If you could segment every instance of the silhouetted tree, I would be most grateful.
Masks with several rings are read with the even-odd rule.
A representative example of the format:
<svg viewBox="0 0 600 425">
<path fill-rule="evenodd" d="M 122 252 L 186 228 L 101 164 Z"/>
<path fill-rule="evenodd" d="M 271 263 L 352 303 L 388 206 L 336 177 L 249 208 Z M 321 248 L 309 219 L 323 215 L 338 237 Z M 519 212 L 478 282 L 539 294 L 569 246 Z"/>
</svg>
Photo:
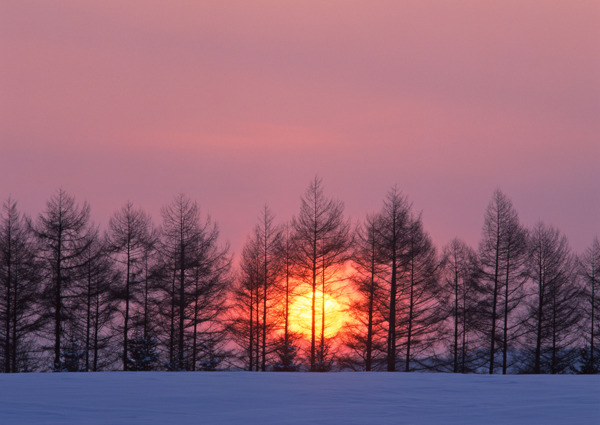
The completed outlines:
<svg viewBox="0 0 600 425">
<path fill-rule="evenodd" d="M 246 353 L 249 370 L 260 370 L 265 371 L 267 367 L 267 359 L 277 341 L 274 335 L 276 325 L 277 311 L 273 308 L 278 300 L 278 284 L 281 276 L 283 265 L 281 254 L 282 232 L 280 226 L 274 225 L 274 216 L 266 205 L 259 218 L 259 222 L 254 228 L 243 249 L 241 267 L 241 271 L 235 293 L 236 301 L 234 309 L 236 316 L 233 331 L 242 341 L 246 341 Z M 239 321 L 240 316 L 245 319 Z"/>
<path fill-rule="evenodd" d="M 500 190 L 496 190 L 485 212 L 482 239 L 479 246 L 479 257 L 482 273 L 482 282 L 487 293 L 486 308 L 486 314 L 489 318 L 487 324 L 483 324 L 482 328 L 488 336 L 489 342 L 489 373 L 493 375 L 495 367 L 497 344 L 501 345 L 503 353 L 502 360 L 502 372 L 506 373 L 508 365 L 509 342 L 520 336 L 521 319 L 517 317 L 513 318 L 509 317 L 510 313 L 515 310 L 524 299 L 523 286 L 526 280 L 525 270 L 523 266 L 526 252 L 526 233 L 519 222 L 518 216 L 511 202 Z"/>
<path fill-rule="evenodd" d="M 451 351 L 452 355 L 452 372 L 457 373 L 464 373 L 473 371 L 469 359 L 471 344 L 478 339 L 476 324 L 477 320 L 479 299 L 482 290 L 479 286 L 477 256 L 476 252 L 460 239 L 454 239 L 444 248 L 444 276 L 443 281 L 448 298 L 448 314 L 451 321 L 452 335 Z"/>
<path fill-rule="evenodd" d="M 199 235 L 196 248 L 196 264 L 192 271 L 193 283 L 190 304 L 188 311 L 190 321 L 189 325 L 192 329 L 191 341 L 192 361 L 192 370 L 196 370 L 198 361 L 203 370 L 215 370 L 229 354 L 229 350 L 225 348 L 226 344 L 226 327 L 221 320 L 226 309 L 225 303 L 227 294 L 230 289 L 232 281 L 230 274 L 231 262 L 228 245 L 222 246 L 218 242 L 219 232 L 217 225 L 208 218 L 199 226 Z"/>
<path fill-rule="evenodd" d="M 380 307 L 383 303 L 385 294 L 381 277 L 382 269 L 378 236 L 377 218 L 369 214 L 363 224 L 357 228 L 353 252 L 352 256 L 355 272 L 350 281 L 354 289 L 349 311 L 354 320 L 345 334 L 345 344 L 349 352 L 341 358 L 341 362 L 344 367 L 354 369 L 370 371 L 376 369 L 386 361 L 385 315 Z"/>
<path fill-rule="evenodd" d="M 412 217 L 408 231 L 406 261 L 400 277 L 401 286 L 399 294 L 399 301 L 398 317 L 400 349 L 404 351 L 404 371 L 411 371 L 411 362 L 432 353 L 432 350 L 443 324 L 443 309 L 438 308 L 441 287 L 439 281 L 440 269 L 436 251 L 429 236 L 423 229 L 421 216 Z"/>
<path fill-rule="evenodd" d="M 398 306 L 401 273 L 405 270 L 408 264 L 409 237 L 411 224 L 410 205 L 407 200 L 400 192 L 397 187 L 393 187 L 388 193 L 384 202 L 383 207 L 377 218 L 377 237 L 381 262 L 384 269 L 381 275 L 385 282 L 387 294 L 387 301 L 384 308 L 387 314 L 387 327 L 388 331 L 386 349 L 387 371 L 396 371 L 397 349 L 398 337 L 397 332 L 398 324 L 397 319 L 399 311 Z"/>
<path fill-rule="evenodd" d="M 529 260 L 529 268 L 531 277 L 533 297 L 528 309 L 530 320 L 531 339 L 534 339 L 533 359 L 526 362 L 525 371 L 536 373 L 559 373 L 567 371 L 574 359 L 574 348 L 577 338 L 576 326 L 581 317 L 579 311 L 579 296 L 580 292 L 575 279 L 575 259 L 571 253 L 566 237 L 552 227 L 539 222 L 534 228 L 531 234 Z"/>
<path fill-rule="evenodd" d="M 281 277 L 279 285 L 279 298 L 281 306 L 281 314 L 283 321 L 283 337 L 279 339 L 276 349 L 279 359 L 279 363 L 275 366 L 276 370 L 283 371 L 297 371 L 301 365 L 296 359 L 298 348 L 296 341 L 297 338 L 290 329 L 290 308 L 292 300 L 296 294 L 297 283 L 294 279 L 293 263 L 294 249 L 294 243 L 292 230 L 289 224 L 285 224 L 282 229 L 277 250 L 281 269 Z"/>
<path fill-rule="evenodd" d="M 120 266 L 123 277 L 123 285 L 115 289 L 114 294 L 116 299 L 121 301 L 122 329 L 122 364 L 123 370 L 127 370 L 128 360 L 128 341 L 134 300 L 136 294 L 139 290 L 139 285 L 144 279 L 144 257 L 149 243 L 151 222 L 150 218 L 143 210 L 133 208 L 133 203 L 129 202 L 110 218 L 107 236 L 107 247 L 113 258 Z"/>
<path fill-rule="evenodd" d="M 260 294 L 259 289 L 262 279 L 261 275 L 263 270 L 260 265 L 260 248 L 257 234 L 254 230 L 247 240 L 242 250 L 239 271 L 235 286 L 232 292 L 233 305 L 231 310 L 230 331 L 236 343 L 243 348 L 243 353 L 240 357 L 243 363 L 247 365 L 247 369 L 251 371 L 258 367 L 259 363 L 260 332 L 259 311 L 260 302 L 258 298 Z"/>
<path fill-rule="evenodd" d="M 260 257 L 262 272 L 261 290 L 262 294 L 262 351 L 261 370 L 266 372 L 267 350 L 267 341 L 268 329 L 274 327 L 269 323 L 268 311 L 281 273 L 282 265 L 279 254 L 279 250 L 281 243 L 281 227 L 274 224 L 274 217 L 269 208 L 265 206 L 262 212 L 256 229 L 256 233 L 260 249 Z"/>
<path fill-rule="evenodd" d="M 85 354 L 80 345 L 78 338 L 74 334 L 69 334 L 67 340 L 67 342 L 61 354 L 60 367 L 55 367 L 54 372 L 78 372 L 82 371 L 81 364 L 85 356 Z"/>
<path fill-rule="evenodd" d="M 311 288 L 311 333 L 310 366 L 311 371 L 317 371 L 317 361 L 325 359 L 317 359 L 316 334 L 316 320 L 317 292 L 320 288 L 322 298 L 321 337 L 319 353 L 323 356 L 326 352 L 325 329 L 325 314 L 324 301 L 332 283 L 337 279 L 336 275 L 349 256 L 348 248 L 350 239 L 349 224 L 343 217 L 343 204 L 339 201 L 326 198 L 323 192 L 321 179 L 315 177 L 301 199 L 301 206 L 299 214 L 292 219 L 292 226 L 294 230 L 295 250 L 294 262 L 300 279 Z"/>
<path fill-rule="evenodd" d="M 197 248 L 200 236 L 200 230 L 199 223 L 200 217 L 197 204 L 185 196 L 181 194 L 176 196 L 172 203 L 162 208 L 163 226 L 162 252 L 168 259 L 168 263 L 172 268 L 173 276 L 171 296 L 172 301 L 171 334 L 172 347 L 170 347 L 172 368 L 184 369 L 185 351 L 184 336 L 186 313 L 185 311 L 190 297 L 186 297 L 186 288 L 190 283 L 190 275 L 197 262 Z M 176 348 L 177 358 L 172 355 Z"/>
<path fill-rule="evenodd" d="M 583 289 L 582 309 L 584 316 L 582 322 L 585 337 L 584 360 L 582 367 L 582 372 L 589 373 L 600 373 L 600 344 L 596 342 L 600 336 L 600 243 L 598 238 L 596 237 L 579 260 L 579 272 L 582 279 Z"/>
<path fill-rule="evenodd" d="M 133 336 L 128 346 L 129 352 L 127 369 L 133 371 L 150 371 L 155 370 L 158 366 L 159 361 L 158 348 L 158 343 L 155 337 L 150 334 L 144 335 L 144 331 L 141 329 L 134 329 Z"/>
<path fill-rule="evenodd" d="M 293 337 L 288 334 L 287 338 L 284 337 L 280 338 L 279 342 L 276 346 L 275 352 L 278 358 L 273 367 L 273 371 L 288 372 L 295 372 L 299 370 L 301 365 L 297 360 L 298 348 Z"/>
<path fill-rule="evenodd" d="M 17 202 L 10 198 L 3 205 L 0 214 L 0 321 L 2 325 L 0 329 L 0 350 L 1 368 L 3 372 L 11 373 L 31 370 L 32 362 L 31 355 L 35 345 L 34 333 L 39 326 L 39 322 L 35 304 L 40 280 L 35 242 L 29 218 L 17 210 Z"/>
<path fill-rule="evenodd" d="M 160 237 L 160 230 L 155 228 L 151 222 L 141 252 L 141 261 L 139 282 L 140 284 L 139 290 L 135 293 L 138 306 L 138 310 L 134 312 L 134 326 L 138 329 L 142 329 L 142 338 L 148 338 L 155 335 L 157 326 L 156 319 L 158 307 L 160 303 L 158 299 L 158 293 L 162 282 L 165 278 L 165 268 L 157 248 Z"/>
<path fill-rule="evenodd" d="M 161 251 L 171 269 L 169 297 L 171 302 L 170 310 L 169 361 L 171 369 L 195 369 L 195 361 L 205 361 L 204 357 L 211 357 L 214 361 L 220 354 L 226 330 L 218 325 L 217 320 L 224 307 L 224 297 L 230 283 L 230 259 L 228 253 L 228 246 L 222 247 L 218 245 L 218 228 L 208 217 L 202 222 L 197 204 L 183 195 L 178 195 L 173 202 L 162 210 L 163 219 Z"/>
<path fill-rule="evenodd" d="M 54 357 L 53 370 L 64 370 L 61 355 L 63 351 L 62 339 L 66 320 L 72 328 L 76 327 L 76 313 L 81 311 L 81 307 L 75 302 L 82 291 L 81 286 L 81 279 L 85 272 L 85 253 L 89 246 L 97 235 L 97 230 L 89 225 L 90 208 L 86 202 L 81 206 L 77 205 L 73 197 L 61 189 L 47 202 L 45 212 L 40 215 L 35 226 L 35 233 L 39 242 L 41 269 L 44 275 L 44 286 L 40 313 L 43 320 L 48 324 L 52 324 L 51 337 L 54 341 L 53 348 Z"/>
<path fill-rule="evenodd" d="M 112 295 L 111 291 L 114 284 L 119 281 L 119 275 L 107 251 L 103 241 L 99 239 L 94 239 L 83 253 L 84 261 L 84 267 L 82 279 L 83 291 L 81 295 L 81 303 L 85 308 L 85 320 L 83 342 L 84 363 L 83 370 L 88 371 L 96 371 L 113 363 L 113 336 L 112 332 L 114 316 L 117 310 L 117 301 Z"/>
</svg>

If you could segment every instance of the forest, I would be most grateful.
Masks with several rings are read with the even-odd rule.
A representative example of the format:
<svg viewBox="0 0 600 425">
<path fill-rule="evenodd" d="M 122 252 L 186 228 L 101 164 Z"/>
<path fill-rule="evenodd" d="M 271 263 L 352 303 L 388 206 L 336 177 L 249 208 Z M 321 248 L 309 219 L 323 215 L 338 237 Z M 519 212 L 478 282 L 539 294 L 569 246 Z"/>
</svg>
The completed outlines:
<svg viewBox="0 0 600 425">
<path fill-rule="evenodd" d="M 523 226 L 509 197 L 499 190 L 494 191 L 484 212 L 480 241 L 476 248 L 457 238 L 442 248 L 435 246 L 418 211 L 397 187 L 390 188 L 378 212 L 355 221 L 344 215 L 344 203 L 326 194 L 322 180 L 315 177 L 302 195 L 299 212 L 287 221 L 278 221 L 268 205 L 263 208 L 238 257 L 234 258 L 227 243 L 220 239 L 218 223 L 200 212 L 198 203 L 181 193 L 162 208 L 159 222 L 130 201 L 114 213 L 104 228 L 92 223 L 90 206 L 62 189 L 54 192 L 37 218 L 20 211 L 16 199 L 4 200 L 0 214 L 0 370 L 5 373 L 44 371 L 202 371 L 225 370 L 272 371 L 426 371 L 493 374 L 530 374 L 599 373 L 600 365 L 600 241 L 590 234 L 591 245 L 583 252 L 574 253 L 562 231 L 541 221 L 530 228 Z"/>
</svg>

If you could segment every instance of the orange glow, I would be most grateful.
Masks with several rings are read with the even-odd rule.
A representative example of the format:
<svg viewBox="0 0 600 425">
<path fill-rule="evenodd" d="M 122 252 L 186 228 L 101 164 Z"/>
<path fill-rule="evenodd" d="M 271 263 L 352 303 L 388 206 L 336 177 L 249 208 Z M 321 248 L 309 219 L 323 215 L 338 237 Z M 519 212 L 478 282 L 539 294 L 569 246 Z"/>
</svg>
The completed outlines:
<svg viewBox="0 0 600 425">
<path fill-rule="evenodd" d="M 305 338 L 311 340 L 311 320 L 312 290 L 297 296 L 291 301 L 289 314 L 290 328 L 292 332 L 300 334 Z M 342 302 L 326 293 L 325 298 L 325 339 L 335 337 L 345 323 Z M 319 341 L 321 336 L 323 294 L 318 289 L 316 293 L 315 312 L 315 330 L 316 340 Z"/>
</svg>

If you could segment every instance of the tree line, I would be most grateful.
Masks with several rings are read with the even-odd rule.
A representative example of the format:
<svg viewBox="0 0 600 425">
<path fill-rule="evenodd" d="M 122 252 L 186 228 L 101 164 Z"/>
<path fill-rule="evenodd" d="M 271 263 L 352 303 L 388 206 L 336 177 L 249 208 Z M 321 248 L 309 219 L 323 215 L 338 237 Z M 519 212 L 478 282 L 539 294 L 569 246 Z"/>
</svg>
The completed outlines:
<svg viewBox="0 0 600 425">
<path fill-rule="evenodd" d="M 298 214 L 281 224 L 267 205 L 263 208 L 243 247 L 235 268 L 228 244 L 220 242 L 218 225 L 208 216 L 200 213 L 199 204 L 182 194 L 163 207 L 158 226 L 145 211 L 128 202 L 112 215 L 104 232 L 90 220 L 90 207 L 60 188 L 35 220 L 20 210 L 12 197 L 4 202 L 0 215 L 0 368 L 5 373 L 36 371 L 177 370 L 326 371 L 330 370 L 401 371 L 429 370 L 462 373 L 598 373 L 600 369 L 600 245 L 597 236 L 583 254 L 574 254 L 565 236 L 557 229 L 540 221 L 531 228 L 523 226 L 510 199 L 497 189 L 485 211 L 480 242 L 475 249 L 458 238 L 438 250 L 424 228 L 422 217 L 396 186 L 386 194 L 380 210 L 355 223 L 345 216 L 343 203 L 325 195 L 322 181 L 316 177 L 305 190 Z M 305 310 L 301 324 L 293 308 L 301 297 Z M 342 312 L 323 308 L 330 300 L 343 305 Z"/>
</svg>

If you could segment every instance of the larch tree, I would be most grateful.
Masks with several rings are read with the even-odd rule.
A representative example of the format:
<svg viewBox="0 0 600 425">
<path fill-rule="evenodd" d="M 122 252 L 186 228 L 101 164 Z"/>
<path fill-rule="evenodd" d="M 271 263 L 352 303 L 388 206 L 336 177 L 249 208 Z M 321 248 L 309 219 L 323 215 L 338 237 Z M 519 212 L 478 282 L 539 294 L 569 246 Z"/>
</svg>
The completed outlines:
<svg viewBox="0 0 600 425">
<path fill-rule="evenodd" d="M 38 239 L 39 253 L 44 280 L 43 295 L 41 299 L 41 319 L 52 327 L 48 331 L 49 336 L 53 341 L 53 361 L 52 368 L 57 371 L 65 369 L 62 359 L 63 348 L 67 351 L 74 347 L 78 327 L 77 314 L 81 313 L 81 306 L 76 302 L 82 291 L 81 280 L 85 273 L 86 253 L 90 245 L 97 236 L 97 230 L 89 224 L 90 208 L 88 204 L 78 205 L 74 198 L 61 188 L 47 202 L 45 211 L 39 215 L 34 231 Z M 71 333 L 71 341 L 64 342 L 65 332 Z"/>
<path fill-rule="evenodd" d="M 406 269 L 409 259 L 408 254 L 411 223 L 411 205 L 395 186 L 386 195 L 382 209 L 377 218 L 377 238 L 382 265 L 385 269 L 381 275 L 385 282 L 387 295 L 386 305 L 382 308 L 386 309 L 387 322 L 386 356 L 387 360 L 387 371 L 395 371 L 398 352 L 398 337 L 397 333 L 399 308 L 398 301 L 400 293 L 400 280 L 402 271 Z"/>
<path fill-rule="evenodd" d="M 575 278 L 575 259 L 570 250 L 566 237 L 556 229 L 539 222 L 535 226 L 531 233 L 529 260 L 529 267 L 533 295 L 529 307 L 530 340 L 533 340 L 533 359 L 526 362 L 525 371 L 536 373 L 563 373 L 569 371 L 574 359 L 574 348 L 578 335 L 576 327 L 581 318 L 579 300 L 580 291 Z"/>
<path fill-rule="evenodd" d="M 230 332 L 236 342 L 242 349 L 242 354 L 239 356 L 249 371 L 258 370 L 260 362 L 260 314 L 261 297 L 260 286 L 263 281 L 262 274 L 264 270 L 261 266 L 261 254 L 259 238 L 255 228 L 242 248 L 238 277 L 236 280 L 236 284 L 232 291 L 233 305 L 231 309 Z"/>
<path fill-rule="evenodd" d="M 35 242 L 29 218 L 18 210 L 16 201 L 10 198 L 3 205 L 0 214 L 0 321 L 2 325 L 0 329 L 0 350 L 1 370 L 6 373 L 13 373 L 31 370 L 35 336 L 35 332 L 40 324 L 36 310 L 36 305 L 40 280 Z"/>
<path fill-rule="evenodd" d="M 526 250 L 527 233 L 519 223 L 518 215 L 511 202 L 500 190 L 496 190 L 485 212 L 482 236 L 479 247 L 479 258 L 482 274 L 482 283 L 487 294 L 485 303 L 487 319 L 487 323 L 482 323 L 482 330 L 488 335 L 489 347 L 488 355 L 489 359 L 488 373 L 493 374 L 496 367 L 496 359 L 498 344 L 502 349 L 502 373 L 507 373 L 508 361 L 509 342 L 519 337 L 521 332 L 520 328 L 522 324 L 521 318 L 510 316 L 524 300 L 523 286 L 526 280 L 524 265 Z"/>
<path fill-rule="evenodd" d="M 255 231 L 258 238 L 260 250 L 260 257 L 262 273 L 261 291 L 262 301 L 262 321 L 261 370 L 266 372 L 267 354 L 267 343 L 268 335 L 270 336 L 273 325 L 270 320 L 269 313 L 276 292 L 278 281 L 281 275 L 282 267 L 281 259 L 279 255 L 279 248 L 281 244 L 282 231 L 280 226 L 276 225 L 274 221 L 274 216 L 266 204 L 259 218 L 259 222 L 256 227 Z"/>
<path fill-rule="evenodd" d="M 195 370 L 197 362 L 202 362 L 202 369 L 210 369 L 215 362 L 220 361 L 219 347 L 223 345 L 225 330 L 216 321 L 224 307 L 224 297 L 230 283 L 229 275 L 231 262 L 228 252 L 228 246 L 221 247 L 218 242 L 219 231 L 217 225 L 208 217 L 202 220 L 197 203 L 182 195 L 177 195 L 173 202 L 162 209 L 163 222 L 162 231 L 161 252 L 170 269 L 166 288 L 170 303 L 169 314 L 169 367 L 176 370 L 188 369 Z M 199 354 L 198 347 L 202 348 Z"/>
<path fill-rule="evenodd" d="M 400 348 L 404 353 L 404 371 L 410 371 L 417 359 L 431 354 L 442 327 L 444 318 L 442 309 L 437 308 L 441 294 L 440 275 L 440 263 L 434 246 L 429 236 L 423 229 L 421 217 L 417 216 L 410 219 L 407 243 L 406 262 L 401 270 L 398 312 L 399 338 Z M 428 367 L 426 364 L 419 367 Z"/>
<path fill-rule="evenodd" d="M 324 332 L 326 320 L 324 301 L 333 281 L 338 278 L 334 275 L 347 260 L 350 234 L 350 226 L 343 214 L 343 204 L 339 201 L 328 198 L 324 195 L 321 178 L 315 177 L 310 184 L 301 200 L 301 206 L 299 214 L 292 219 L 292 228 L 294 229 L 295 251 L 294 261 L 299 279 L 309 286 L 311 293 L 311 326 L 310 371 L 316 371 L 326 366 L 325 352 L 327 347 Z M 316 325 L 320 318 L 321 326 L 320 347 L 317 351 L 316 338 Z M 317 317 L 317 293 L 321 291 L 321 318 Z"/>
<path fill-rule="evenodd" d="M 134 302 L 141 283 L 144 279 L 144 259 L 149 241 L 151 219 L 143 210 L 134 208 L 133 203 L 129 202 L 110 218 L 109 225 L 109 230 L 106 237 L 108 251 L 112 254 L 112 258 L 119 264 L 123 275 L 123 283 L 114 289 L 115 298 L 120 301 L 122 321 L 122 370 L 128 370 L 128 342 L 131 329 L 131 320 L 135 306 Z"/>
<path fill-rule="evenodd" d="M 453 239 L 444 249 L 444 267 L 443 282 L 448 299 L 446 303 L 448 316 L 451 324 L 452 341 L 451 345 L 452 369 L 453 373 L 464 373 L 473 371 L 469 357 L 471 345 L 478 338 L 475 326 L 481 289 L 478 282 L 478 268 L 476 252 L 463 241 L 459 239 Z"/>
<path fill-rule="evenodd" d="M 297 284 L 294 278 L 293 262 L 294 248 L 294 242 L 292 230 L 289 224 L 285 224 L 282 228 L 277 251 L 281 269 L 281 274 L 278 287 L 279 291 L 278 297 L 280 310 L 280 316 L 283 322 L 283 335 L 276 346 L 275 350 L 279 360 L 274 365 L 274 370 L 289 372 L 298 370 L 300 366 L 296 359 L 298 350 L 296 343 L 297 335 L 291 331 L 290 321 L 291 317 L 291 313 L 290 308 L 293 300 L 296 295 Z"/>
<path fill-rule="evenodd" d="M 81 304 L 85 307 L 84 319 L 85 323 L 83 333 L 83 371 L 98 371 L 114 363 L 113 354 L 115 350 L 112 344 L 114 337 L 112 330 L 118 301 L 113 296 L 112 292 L 113 286 L 119 281 L 119 275 L 106 249 L 105 243 L 98 238 L 92 241 L 83 253 L 85 259 L 82 280 Z"/>
<path fill-rule="evenodd" d="M 191 370 L 215 370 L 229 354 L 229 350 L 225 348 L 227 344 L 226 337 L 226 325 L 221 323 L 226 311 L 225 302 L 232 284 L 231 269 L 231 258 L 228 244 L 221 245 L 219 241 L 219 230 L 217 225 L 208 217 L 199 223 L 196 250 L 196 260 L 191 276 L 192 280 L 191 295 L 187 310 L 188 320 L 188 339 L 191 346 Z"/>
<path fill-rule="evenodd" d="M 134 317 L 134 324 L 137 329 L 141 329 L 141 334 L 137 337 L 147 341 L 154 340 L 156 328 L 156 312 L 158 303 L 157 298 L 157 292 L 160 287 L 160 283 L 164 278 L 164 269 L 163 265 L 160 261 L 160 256 L 157 249 L 160 238 L 160 230 L 156 228 L 150 222 L 148 230 L 141 252 L 141 263 L 140 290 L 136 292 L 139 308 Z"/>
<path fill-rule="evenodd" d="M 579 260 L 579 271 L 582 281 L 583 288 L 582 295 L 582 308 L 585 316 L 582 321 L 584 338 L 586 346 L 584 348 L 582 372 L 587 373 L 600 373 L 600 342 L 597 341 L 600 336 L 600 240 L 596 237 L 591 244 L 581 256 Z"/>
<path fill-rule="evenodd" d="M 349 311 L 354 320 L 345 335 L 345 344 L 349 352 L 342 359 L 343 366 L 348 368 L 368 371 L 377 370 L 385 363 L 386 355 L 385 316 L 380 308 L 385 294 L 381 277 L 382 269 L 377 235 L 378 231 L 377 218 L 373 215 L 368 215 L 363 224 L 356 229 L 354 247 L 352 255 L 353 266 L 355 271 L 351 279 L 351 283 L 354 289 Z"/>
<path fill-rule="evenodd" d="M 197 204 L 182 194 L 178 194 L 172 203 L 162 208 L 163 223 L 162 244 L 162 253 L 168 260 L 172 275 L 170 296 L 171 300 L 170 335 L 170 368 L 181 370 L 187 368 L 185 361 L 185 344 L 186 310 L 188 306 L 189 296 L 188 296 L 192 273 L 197 263 L 197 251 L 200 235 L 200 214 Z"/>
</svg>

